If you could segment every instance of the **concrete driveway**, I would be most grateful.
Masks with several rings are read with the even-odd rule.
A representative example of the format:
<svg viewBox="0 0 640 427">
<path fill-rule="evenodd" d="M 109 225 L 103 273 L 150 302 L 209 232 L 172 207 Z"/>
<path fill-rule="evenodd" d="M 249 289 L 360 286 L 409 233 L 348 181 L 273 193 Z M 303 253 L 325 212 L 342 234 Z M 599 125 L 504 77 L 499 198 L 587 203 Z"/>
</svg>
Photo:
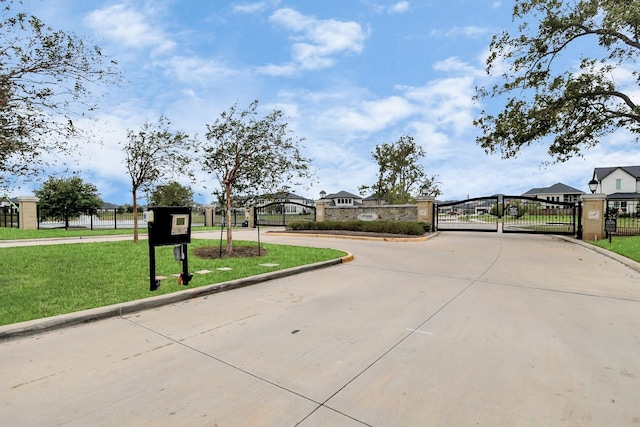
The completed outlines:
<svg viewBox="0 0 640 427">
<path fill-rule="evenodd" d="M 262 235 L 261 241 L 342 249 L 352 252 L 356 260 L 345 264 L 151 310 L 0 343 L 0 419 L 2 425 L 127 426 L 158 425 L 221 426 L 640 426 L 640 273 L 633 268 L 579 245 L 548 236 L 483 233 L 445 233 L 421 242 L 386 242 Z"/>
</svg>

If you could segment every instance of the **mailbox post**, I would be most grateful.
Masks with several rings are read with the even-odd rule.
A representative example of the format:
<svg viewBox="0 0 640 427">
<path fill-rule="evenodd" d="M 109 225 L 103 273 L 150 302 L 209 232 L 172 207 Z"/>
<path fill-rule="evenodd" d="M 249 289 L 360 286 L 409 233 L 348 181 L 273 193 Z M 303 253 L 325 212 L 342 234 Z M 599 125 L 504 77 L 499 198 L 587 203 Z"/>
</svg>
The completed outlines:
<svg viewBox="0 0 640 427">
<path fill-rule="evenodd" d="M 608 235 L 609 243 L 611 243 L 612 237 L 612 235 L 616 233 L 617 229 L 617 221 L 615 217 L 604 220 L 606 221 L 605 222 L 605 231 Z"/>
<path fill-rule="evenodd" d="M 148 224 L 148 235 L 150 262 L 150 291 L 154 291 L 158 289 L 161 281 L 156 278 L 155 251 L 155 246 L 161 246 L 174 245 L 174 256 L 176 260 L 181 263 L 182 268 L 178 283 L 187 286 L 193 275 L 188 272 L 188 257 L 187 244 L 190 243 L 191 235 L 191 207 L 151 207 L 149 210 L 144 212 L 144 218 Z"/>
</svg>

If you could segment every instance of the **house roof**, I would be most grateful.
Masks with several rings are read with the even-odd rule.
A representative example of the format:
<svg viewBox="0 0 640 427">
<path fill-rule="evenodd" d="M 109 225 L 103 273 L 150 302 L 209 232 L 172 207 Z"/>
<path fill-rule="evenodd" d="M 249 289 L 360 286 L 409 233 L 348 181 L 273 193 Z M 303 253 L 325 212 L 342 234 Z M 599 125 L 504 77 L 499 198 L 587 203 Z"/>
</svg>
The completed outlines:
<svg viewBox="0 0 640 427">
<path fill-rule="evenodd" d="M 280 199 L 300 199 L 304 200 L 305 198 L 296 194 L 288 192 L 278 192 L 278 193 L 266 195 L 263 195 L 260 197 L 264 198 L 271 197 L 276 197 Z"/>
<path fill-rule="evenodd" d="M 353 194 L 345 191 L 340 191 L 340 192 L 333 194 L 328 194 L 324 196 L 324 199 L 349 198 L 358 199 L 362 199 L 362 197 Z"/>
<path fill-rule="evenodd" d="M 549 187 L 533 188 L 523 194 L 525 195 L 534 194 L 584 194 L 584 192 L 582 191 L 561 183 L 557 183 Z"/>
<path fill-rule="evenodd" d="M 640 193 L 613 193 L 608 195 L 607 194 L 607 199 L 614 200 L 635 200 L 640 199 Z"/>
<path fill-rule="evenodd" d="M 602 181 L 605 177 L 609 175 L 616 170 L 620 169 L 624 171 L 635 178 L 640 178 L 640 166 L 618 166 L 614 167 L 607 167 L 595 168 L 594 171 L 593 178 L 599 180 L 597 181 Z"/>
</svg>

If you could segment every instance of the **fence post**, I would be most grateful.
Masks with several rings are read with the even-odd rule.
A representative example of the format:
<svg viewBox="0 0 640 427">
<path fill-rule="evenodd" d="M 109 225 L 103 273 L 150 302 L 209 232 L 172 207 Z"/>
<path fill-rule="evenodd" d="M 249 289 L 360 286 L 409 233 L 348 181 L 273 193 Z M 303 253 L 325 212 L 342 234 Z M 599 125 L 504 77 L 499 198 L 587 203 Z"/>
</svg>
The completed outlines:
<svg viewBox="0 0 640 427">
<path fill-rule="evenodd" d="M 37 204 L 39 200 L 37 197 L 31 196 L 19 196 L 17 198 L 19 206 L 19 229 L 38 229 L 38 223 Z"/>
<path fill-rule="evenodd" d="M 204 226 L 207 227 L 213 227 L 215 224 L 215 205 L 204 205 Z"/>
<path fill-rule="evenodd" d="M 326 217 L 325 212 L 325 207 L 331 204 L 332 202 L 331 200 L 321 199 L 315 201 L 316 215 L 316 219 L 314 219 L 318 222 L 324 222 Z"/>
<path fill-rule="evenodd" d="M 605 238 L 605 231 L 604 227 L 605 219 L 606 194 L 582 194 L 583 205 L 582 214 L 583 240 L 599 240 Z"/>
<path fill-rule="evenodd" d="M 247 218 L 249 228 L 255 228 L 256 226 L 256 216 L 257 207 L 255 206 L 251 206 L 248 211 L 248 220 Z"/>
<path fill-rule="evenodd" d="M 417 205 L 417 221 L 427 223 L 431 225 L 431 229 L 434 230 L 435 227 L 433 215 L 435 198 L 430 196 L 421 196 L 416 199 Z"/>
</svg>

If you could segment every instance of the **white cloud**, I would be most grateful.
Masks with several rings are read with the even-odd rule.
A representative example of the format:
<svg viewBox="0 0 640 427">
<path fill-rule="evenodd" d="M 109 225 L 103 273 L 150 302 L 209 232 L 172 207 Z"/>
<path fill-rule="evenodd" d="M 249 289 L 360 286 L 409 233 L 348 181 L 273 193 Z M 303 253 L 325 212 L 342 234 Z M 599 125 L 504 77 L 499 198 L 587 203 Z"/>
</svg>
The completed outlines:
<svg viewBox="0 0 640 427">
<path fill-rule="evenodd" d="M 239 5 L 233 5 L 233 11 L 237 13 L 244 13 L 251 14 L 263 11 L 268 5 L 264 2 L 254 2 L 256 3 L 251 3 Z"/>
<path fill-rule="evenodd" d="M 475 80 L 469 76 L 436 80 L 422 87 L 405 87 L 406 97 L 416 103 L 421 113 L 421 119 L 437 125 L 439 129 L 458 135 L 474 130 L 472 123 L 477 106 L 473 102 L 474 86 Z"/>
<path fill-rule="evenodd" d="M 186 82 L 204 84 L 210 84 L 215 80 L 225 80 L 239 75 L 239 72 L 228 67 L 224 64 L 217 61 L 193 57 L 173 56 L 165 65 L 177 79 Z"/>
<path fill-rule="evenodd" d="M 327 128 L 334 129 L 342 129 L 346 133 L 368 133 L 382 130 L 410 116 L 413 110 L 412 106 L 406 99 L 396 96 L 374 101 L 365 101 L 354 107 L 335 107 L 325 112 L 322 116 L 322 120 Z"/>
<path fill-rule="evenodd" d="M 407 12 L 409 9 L 409 5 L 410 5 L 408 1 L 399 1 L 399 2 L 389 7 L 389 13 L 395 13 L 393 14 Z"/>
<path fill-rule="evenodd" d="M 156 53 L 166 52 L 172 50 L 176 44 L 172 41 L 160 30 L 155 28 L 148 23 L 145 15 L 122 4 L 119 4 L 92 11 L 85 19 L 86 24 L 90 26 L 95 32 L 111 39 L 124 46 L 137 49 L 146 48 L 150 48 Z"/>
<path fill-rule="evenodd" d="M 360 0 L 377 13 L 381 13 L 398 14 L 408 12 L 410 5 L 409 1 L 403 0 L 388 6 L 372 2 L 365 0 Z"/>
<path fill-rule="evenodd" d="M 270 17 L 271 22 L 295 34 L 291 37 L 295 42 L 292 47 L 292 62 L 284 65 L 268 65 L 260 69 L 261 72 L 276 75 L 284 75 L 291 74 L 299 70 L 315 70 L 329 67 L 334 64 L 334 56 L 344 52 L 358 53 L 362 52 L 364 41 L 368 36 L 359 23 L 333 20 L 320 20 L 310 16 L 306 16 L 290 8 L 284 8 L 276 11 Z"/>
<path fill-rule="evenodd" d="M 432 30 L 430 34 L 432 37 L 445 38 L 452 38 L 456 37 L 461 36 L 468 38 L 479 38 L 491 33 L 490 29 L 486 27 L 474 26 L 470 26 L 460 27 L 456 26 L 446 31 L 438 30 Z"/>
<path fill-rule="evenodd" d="M 461 73 L 467 75 L 484 75 L 484 72 L 466 62 L 462 61 L 456 57 L 451 57 L 441 61 L 437 61 L 433 66 L 434 70 L 449 73 L 455 72 L 459 74 Z"/>
</svg>

